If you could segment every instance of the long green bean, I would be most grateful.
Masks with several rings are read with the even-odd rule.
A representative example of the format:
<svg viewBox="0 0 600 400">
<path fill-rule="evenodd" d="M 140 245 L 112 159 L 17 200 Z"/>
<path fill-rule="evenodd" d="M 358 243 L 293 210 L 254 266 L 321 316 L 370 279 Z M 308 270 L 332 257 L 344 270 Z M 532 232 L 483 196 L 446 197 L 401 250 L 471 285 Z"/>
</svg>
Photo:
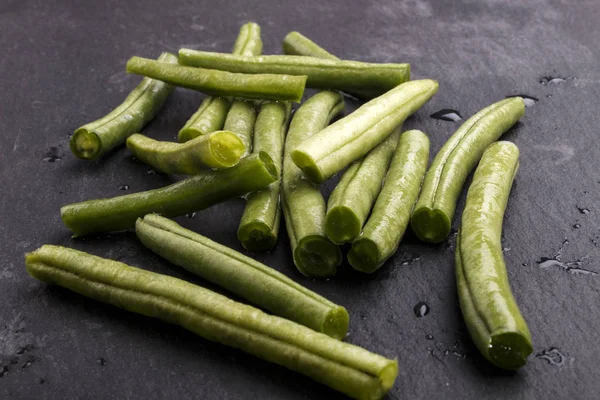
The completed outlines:
<svg viewBox="0 0 600 400">
<path fill-rule="evenodd" d="M 154 118 L 163 105 L 174 87 L 161 81 L 148 78 L 144 78 L 141 82 L 127 97 L 124 102 L 104 117 L 78 128 L 70 139 L 70 148 L 74 155 L 80 159 L 91 160 L 97 159 L 116 147 L 124 143 L 128 136 L 141 130 L 148 122 Z M 162 53 L 157 62 L 168 64 L 177 64 L 177 57 L 169 53 Z"/>
</svg>

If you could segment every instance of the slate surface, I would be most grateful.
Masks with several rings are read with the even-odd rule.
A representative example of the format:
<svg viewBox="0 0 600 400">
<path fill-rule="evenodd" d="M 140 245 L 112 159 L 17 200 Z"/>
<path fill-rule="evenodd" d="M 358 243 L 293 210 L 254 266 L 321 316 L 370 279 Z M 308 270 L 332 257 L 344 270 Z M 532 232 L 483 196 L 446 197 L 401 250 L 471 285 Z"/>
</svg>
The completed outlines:
<svg viewBox="0 0 600 400">
<path fill-rule="evenodd" d="M 400 374 L 389 398 L 461 398 L 466 399 L 597 398 L 600 385 L 597 364 L 599 349 L 600 228 L 599 113 L 599 4 L 593 0 L 575 2 L 538 0 L 512 4 L 499 0 L 441 2 L 419 0 L 366 2 L 206 1 L 78 1 L 0 0 L 0 184 L 0 397 L 29 399 L 124 398 L 280 399 L 341 398 L 338 394 L 302 376 L 197 337 L 184 330 L 100 304 L 62 289 L 47 287 L 26 276 L 22 254 L 48 242 L 68 246 L 204 284 L 146 251 L 131 232 L 73 241 L 58 217 L 61 204 L 152 189 L 172 182 L 170 178 L 150 173 L 122 148 L 99 162 L 78 162 L 68 151 L 68 136 L 76 127 L 99 117 L 120 103 L 140 78 L 124 73 L 125 61 L 132 55 L 155 57 L 164 49 L 175 51 L 181 46 L 229 52 L 241 24 L 251 19 L 262 25 L 266 53 L 279 53 L 282 37 L 292 29 L 301 31 L 341 58 L 386 62 L 411 62 L 414 76 L 439 79 L 440 91 L 405 127 L 419 127 L 431 136 L 433 155 L 460 123 L 435 120 L 428 115 L 450 107 L 464 117 L 508 95 L 525 94 L 540 99 L 506 138 L 518 144 L 523 156 L 505 219 L 505 256 L 514 293 L 532 332 L 536 355 L 519 373 L 503 373 L 489 366 L 474 350 L 460 316 L 454 283 L 452 239 L 437 246 L 422 245 L 409 232 L 395 257 L 378 273 L 366 278 L 343 266 L 335 279 L 325 282 L 307 280 L 294 269 L 285 233 L 275 253 L 252 255 L 347 308 L 352 317 L 348 341 L 399 360 Z M 235 233 L 244 202 L 238 198 L 180 220 L 181 224 L 241 251 Z M 158 118 L 143 132 L 159 139 L 172 139 L 203 98 L 199 93 L 176 89 Z M 423 300 L 431 310 L 419 319 L 412 309 Z M 539 268 L 542 257 L 553 258 L 561 258 L 547 268 Z M 543 77 L 565 77 L 562 83 L 548 83 Z M 325 193 L 332 189 L 334 181 L 325 184 Z M 349 99 L 348 112 L 357 106 Z"/>
</svg>

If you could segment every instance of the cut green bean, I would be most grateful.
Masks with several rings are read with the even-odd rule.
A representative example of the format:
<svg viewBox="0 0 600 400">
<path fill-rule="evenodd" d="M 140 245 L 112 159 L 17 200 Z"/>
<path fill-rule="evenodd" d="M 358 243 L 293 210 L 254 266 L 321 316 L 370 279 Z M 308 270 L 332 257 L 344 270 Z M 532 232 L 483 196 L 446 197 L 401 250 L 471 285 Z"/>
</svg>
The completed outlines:
<svg viewBox="0 0 600 400">
<path fill-rule="evenodd" d="M 162 188 L 111 198 L 90 200 L 63 206 L 61 210 L 61 217 L 66 226 L 74 232 L 74 236 L 80 236 L 92 233 L 115 231 L 133 228 L 137 219 L 149 213 L 156 212 L 168 217 L 173 217 L 201 210 L 227 199 L 265 188 L 278 179 L 278 171 L 268 153 L 261 152 L 244 158 L 235 167 L 219 170 L 210 170 Z"/>
<path fill-rule="evenodd" d="M 234 100 L 229 111 L 223 128 L 236 134 L 244 144 L 246 148 L 245 155 L 252 151 L 252 141 L 256 116 L 256 107 L 253 101 Z"/>
<path fill-rule="evenodd" d="M 214 242 L 203 236 L 182 227 L 175 222 L 151 213 L 136 222 L 136 234 L 146 247 L 175 264 L 211 282 L 216 284 L 266 310 L 274 314 L 301 324 L 337 339 L 342 339 L 346 336 L 349 322 L 349 316 L 346 310 L 298 284 L 284 275 L 265 265 L 227 247 Z"/>
<path fill-rule="evenodd" d="M 372 100 L 362 106 L 353 113 L 339 120 L 302 143 L 291 154 L 292 159 L 297 166 L 302 169 L 305 175 L 315 183 L 320 183 L 327 179 L 367 153 L 388 136 L 409 116 L 419 109 L 437 92 L 438 82 L 427 79 L 407 82 Z"/>
<path fill-rule="evenodd" d="M 490 361 L 498 367 L 511 370 L 524 366 L 529 355 L 533 350 L 530 332 L 511 291 L 502 251 L 501 236 L 503 219 L 513 180 L 518 168 L 519 150 L 513 143 L 501 141 L 490 145 L 485 151 L 475 172 L 467 196 L 456 244 L 456 278 L 460 305 L 466 325 L 475 344 L 481 353 Z"/>
<path fill-rule="evenodd" d="M 397 360 L 391 360 L 354 345 L 342 342 L 293 322 L 276 316 L 269 315 L 253 307 L 234 301 L 214 292 L 179 279 L 132 267 L 122 263 L 59 246 L 45 245 L 25 257 L 27 271 L 32 277 L 48 284 L 58 285 L 90 298 L 122 308 L 126 310 L 181 326 L 206 339 L 235 348 L 300 373 L 358 400 L 381 399 L 393 386 L 398 371 Z"/>
<path fill-rule="evenodd" d="M 128 136 L 139 131 L 150 121 L 154 118 L 163 105 L 174 87 L 161 81 L 148 78 L 144 78 L 141 82 L 127 97 L 124 102 L 104 117 L 78 128 L 70 139 L 70 149 L 77 158 L 88 160 L 95 160 L 116 147 L 123 144 Z M 157 61 L 166 64 L 177 64 L 177 57 L 169 53 L 162 53 Z"/>
<path fill-rule="evenodd" d="M 359 237 L 353 242 L 352 247 L 348 254 L 348 260 L 353 268 L 366 273 L 372 273 L 381 267 L 396 251 L 410 220 L 411 211 L 417 199 L 422 181 L 427 169 L 430 142 L 423 132 L 416 130 L 410 130 L 401 135 L 382 189 L 378 197 L 372 212 Z"/>
<path fill-rule="evenodd" d="M 298 169 L 291 159 L 290 154 L 299 144 L 328 125 L 331 120 L 343 112 L 344 102 L 342 95 L 335 92 L 324 91 L 318 93 L 304 103 L 295 113 L 290 125 L 285 144 L 282 182 L 282 204 L 286 227 L 290 241 L 294 262 L 299 271 L 308 277 L 329 277 L 334 275 L 342 260 L 340 249 L 327 238 L 325 231 L 325 219 L 326 205 L 318 186 L 303 177 L 302 171 Z"/>
<path fill-rule="evenodd" d="M 300 33 L 295 31 L 294 31 L 287 34 L 284 39 L 282 47 L 285 54 L 290 55 L 305 56 L 333 60 L 341 60 Z M 373 97 L 373 93 L 366 90 L 364 91 L 353 91 L 348 93 L 362 99 L 369 99 Z"/>
<path fill-rule="evenodd" d="M 247 197 L 247 203 L 238 230 L 237 235 L 244 248 L 253 251 L 268 251 L 274 248 L 277 242 L 280 224 L 280 179 L 265 189 L 251 194 Z M 254 152 L 263 151 L 268 153 L 274 161 L 281 177 L 284 141 L 291 109 L 290 103 L 274 102 L 266 102 L 261 105 L 259 114 L 256 121 L 254 137 Z"/>
<path fill-rule="evenodd" d="M 229 168 L 237 164 L 245 151 L 245 146 L 238 136 L 229 131 L 217 131 L 210 134 L 198 137 L 185 143 L 164 142 L 155 140 L 140 134 L 131 135 L 127 140 L 127 146 L 136 158 L 150 166 L 154 169 L 169 174 L 177 174 L 194 175 L 205 172 L 207 168 Z"/>
<path fill-rule="evenodd" d="M 200 51 L 188 49 L 179 49 L 179 63 L 188 66 L 207 68 L 235 73 L 258 74 L 283 74 L 295 76 L 307 76 L 306 86 L 312 88 L 351 91 L 359 91 L 367 93 L 372 97 L 380 95 L 410 79 L 410 64 L 393 64 L 367 63 L 355 61 L 324 59 L 312 57 L 281 55 L 257 56 L 253 57 Z"/>
<path fill-rule="evenodd" d="M 175 65 L 138 57 L 132 57 L 127 63 L 127 72 L 141 75 L 160 80 L 173 85 L 200 91 L 212 96 L 232 96 L 250 99 L 267 100 L 282 100 L 298 102 L 302 99 L 307 76 L 296 76 L 277 74 L 245 74 Z"/>
<path fill-rule="evenodd" d="M 400 132 L 400 126 L 397 129 L 362 159 L 352 164 L 345 172 L 329 198 L 326 217 L 326 232 L 329 239 L 336 244 L 340 245 L 352 241 L 358 237 L 377 198 L 382 188 L 382 184 L 399 140 Z"/>
<path fill-rule="evenodd" d="M 180 131 L 178 136 L 179 142 L 185 142 L 195 137 L 223 129 L 227 114 L 230 107 L 230 103 L 227 99 L 209 96 L 203 101 L 198 111 L 191 117 Z M 262 50 L 261 30 L 259 25 L 251 22 L 242 25 L 233 49 L 233 54 L 245 55 L 249 56 L 261 54 Z M 245 146 L 250 144 L 244 141 Z M 246 146 L 249 152 L 250 147 Z M 245 138 L 241 137 L 242 141 Z"/>
<path fill-rule="evenodd" d="M 423 241 L 437 243 L 442 241 L 448 236 L 455 211 L 457 201 L 467 177 L 476 165 L 487 146 L 495 141 L 525 114 L 523 99 L 519 97 L 512 97 L 493 104 L 480 111 L 466 121 L 450 138 L 444 145 L 436 156 L 425 178 L 420 197 L 415 207 L 411 220 L 411 226 L 417 237 Z"/>
</svg>

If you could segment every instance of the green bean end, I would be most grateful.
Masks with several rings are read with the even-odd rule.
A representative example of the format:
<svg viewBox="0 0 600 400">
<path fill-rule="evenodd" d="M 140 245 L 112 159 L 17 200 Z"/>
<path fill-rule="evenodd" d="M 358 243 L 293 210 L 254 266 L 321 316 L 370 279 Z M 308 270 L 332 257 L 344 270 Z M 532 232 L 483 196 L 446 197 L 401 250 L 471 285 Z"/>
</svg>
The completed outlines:
<svg viewBox="0 0 600 400">
<path fill-rule="evenodd" d="M 326 217 L 325 227 L 327 236 L 332 242 L 338 245 L 342 245 L 348 242 L 352 242 L 359 235 L 362 228 L 362 224 L 358 217 L 352 209 L 346 206 L 338 206 L 329 210 Z"/>
<path fill-rule="evenodd" d="M 70 149 L 76 157 L 86 160 L 94 160 L 100 157 L 102 153 L 102 142 L 96 133 L 88 131 L 87 129 L 77 129 L 70 140 Z"/>
<path fill-rule="evenodd" d="M 297 167 L 301 169 L 305 176 L 315 183 L 322 183 L 324 179 L 323 173 L 314 160 L 307 153 L 297 150 L 293 150 L 291 154 L 292 161 L 296 164 Z"/>
<path fill-rule="evenodd" d="M 319 235 L 309 235 L 300 240 L 294 252 L 294 261 L 300 272 L 309 277 L 318 278 L 327 278 L 335 275 L 337 268 L 341 263 L 342 257 L 339 247 L 330 242 L 329 240 Z"/>
<path fill-rule="evenodd" d="M 451 226 L 451 222 L 447 215 L 441 210 L 423 207 L 414 211 L 411 220 L 411 228 L 420 240 L 432 243 L 438 243 L 444 240 L 449 234 Z"/>
<path fill-rule="evenodd" d="M 255 221 L 241 226 L 237 233 L 238 239 L 246 250 L 260 252 L 272 250 L 276 246 L 277 240 L 277 236 L 273 234 L 273 230 L 267 223 L 260 221 Z"/>
<path fill-rule="evenodd" d="M 357 270 L 366 273 L 372 273 L 380 268 L 379 260 L 380 258 L 380 252 L 377 245 L 373 240 L 366 238 L 360 238 L 352 243 L 352 247 L 348 254 L 348 260 L 352 267 Z"/>
<path fill-rule="evenodd" d="M 527 358 L 533 350 L 530 339 L 519 333 L 515 332 L 503 332 L 505 333 L 492 334 L 488 352 L 488 356 L 491 362 L 501 368 L 509 370 L 515 370 L 521 368 L 526 364 Z"/>
</svg>

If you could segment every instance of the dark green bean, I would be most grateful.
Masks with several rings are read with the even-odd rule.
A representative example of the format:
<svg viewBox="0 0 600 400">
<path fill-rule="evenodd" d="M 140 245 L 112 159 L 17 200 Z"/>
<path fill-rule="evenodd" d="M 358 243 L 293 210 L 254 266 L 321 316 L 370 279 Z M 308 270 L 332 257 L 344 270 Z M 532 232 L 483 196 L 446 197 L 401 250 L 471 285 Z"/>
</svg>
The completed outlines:
<svg viewBox="0 0 600 400">
<path fill-rule="evenodd" d="M 223 128 L 236 134 L 244 144 L 246 148 L 245 154 L 251 153 L 252 147 L 252 141 L 256 116 L 256 107 L 253 101 L 234 100 L 232 105 L 227 114 L 227 117 Z"/>
</svg>

